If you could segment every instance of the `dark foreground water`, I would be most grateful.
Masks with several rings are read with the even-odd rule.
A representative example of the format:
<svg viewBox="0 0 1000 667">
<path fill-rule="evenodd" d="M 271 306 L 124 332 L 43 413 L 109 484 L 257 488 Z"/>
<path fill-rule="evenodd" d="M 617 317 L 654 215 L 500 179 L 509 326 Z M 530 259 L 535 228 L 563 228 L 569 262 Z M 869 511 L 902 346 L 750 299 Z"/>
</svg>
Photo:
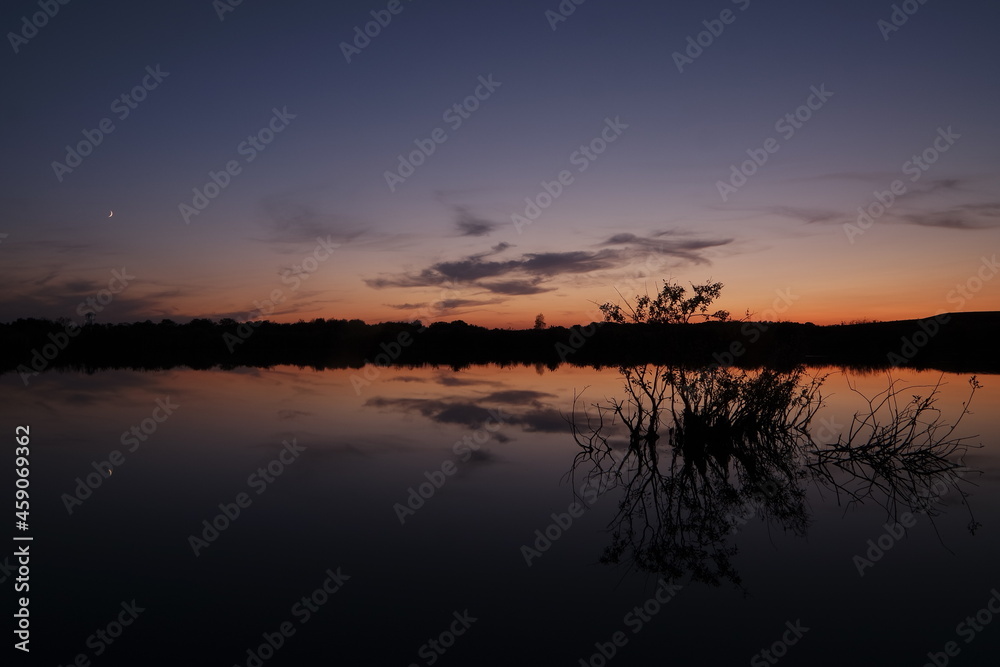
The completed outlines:
<svg viewBox="0 0 1000 667">
<path fill-rule="evenodd" d="M 18 547 L 30 544 L 31 664 L 362 665 L 927 665 L 993 666 L 1000 651 L 999 487 L 1000 376 L 979 376 L 982 387 L 954 436 L 974 436 L 960 472 L 936 487 L 928 477 L 928 512 L 887 511 L 877 500 L 892 496 L 876 487 L 863 504 L 852 504 L 806 471 L 793 482 L 803 495 L 777 507 L 726 499 L 726 490 L 702 480 L 702 489 L 723 499 L 716 508 L 683 504 L 617 515 L 628 488 L 610 472 L 585 488 L 586 465 L 567 478 L 580 449 L 566 422 L 581 391 L 583 405 L 627 397 L 619 371 L 571 368 L 373 369 L 317 372 L 286 367 L 272 370 L 46 373 L 25 388 L 16 374 L 0 377 L 0 401 L 8 449 L 6 551 L 0 575 L 7 605 L 5 636 L 14 644 Z M 866 402 L 847 383 L 871 396 L 887 387 L 886 375 L 846 376 L 837 371 L 823 385 L 825 405 L 815 416 L 816 441 L 835 442 Z M 12 509 L 15 428 L 30 426 L 30 526 L 17 531 Z M 959 417 L 969 392 L 968 376 L 946 375 L 937 405 L 946 421 Z M 939 374 L 896 371 L 893 377 L 911 385 L 935 384 Z M 621 535 L 628 537 L 616 564 L 600 562 Z M 927 388 L 903 392 L 901 400 L 930 393 Z M 34 537 L 30 543 L 9 541 L 15 534 Z M 848 485 L 852 477 L 841 469 L 836 479 Z"/>
</svg>

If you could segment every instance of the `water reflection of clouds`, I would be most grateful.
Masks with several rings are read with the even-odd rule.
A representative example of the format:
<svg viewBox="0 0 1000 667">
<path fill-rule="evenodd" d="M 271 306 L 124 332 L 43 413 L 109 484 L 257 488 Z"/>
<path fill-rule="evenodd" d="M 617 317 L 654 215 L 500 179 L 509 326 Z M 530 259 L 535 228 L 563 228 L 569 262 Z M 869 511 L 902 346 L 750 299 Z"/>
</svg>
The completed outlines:
<svg viewBox="0 0 1000 667">
<path fill-rule="evenodd" d="M 277 431 L 261 438 L 255 439 L 246 445 L 249 450 L 262 450 L 261 456 L 273 458 L 283 449 L 282 442 L 295 440 L 300 445 L 306 446 L 310 458 L 356 458 L 372 459 L 382 455 L 390 455 L 408 453 L 421 450 L 425 439 L 412 437 L 398 433 L 384 436 L 370 435 L 335 435 L 326 430 L 298 430 L 294 431 Z"/>
<path fill-rule="evenodd" d="M 122 370 L 120 371 L 107 371 L 91 374 L 68 372 L 53 372 L 43 373 L 34 378 L 28 388 L 21 387 L 18 380 L 18 386 L 9 389 L 42 401 L 49 399 L 55 403 L 74 405 L 93 405 L 105 402 L 113 402 L 117 405 L 132 405 L 147 402 L 147 398 L 138 392 L 142 391 L 163 393 L 176 386 L 176 380 L 183 372 L 173 371 L 139 372 Z"/>
<path fill-rule="evenodd" d="M 283 409 L 279 409 L 277 412 L 278 420 L 287 421 L 305 417 L 314 416 L 315 413 L 301 410 Z"/>
<path fill-rule="evenodd" d="M 458 375 L 449 374 L 448 372 L 437 372 L 433 379 L 433 381 L 444 386 L 455 387 L 482 384 L 491 384 L 496 381 L 492 379 L 483 379 L 462 377 Z"/>
<path fill-rule="evenodd" d="M 38 440 L 40 446 L 87 445 L 91 440 L 90 431 L 118 423 L 123 430 L 149 416 L 155 399 L 171 395 L 176 401 L 182 372 L 174 371 L 140 372 L 120 370 L 89 374 L 74 372 L 47 372 L 35 377 L 26 389 L 16 375 L 7 375 L 5 381 L 0 381 L 0 402 L 11 407 L 11 412 L 20 422 L 42 425 L 51 437 Z"/>
<path fill-rule="evenodd" d="M 496 382 L 495 377 L 487 378 L 463 377 L 452 372 L 436 368 L 430 368 L 426 369 L 415 369 L 427 373 L 424 377 L 414 375 L 398 376 L 387 379 L 391 382 L 418 383 L 433 383 L 451 387 L 468 386 L 484 384 L 493 384 Z"/>
<path fill-rule="evenodd" d="M 386 411 L 396 411 L 408 414 L 418 414 L 434 422 L 442 424 L 455 424 L 471 428 L 480 428 L 492 415 L 507 425 L 518 425 L 526 432 L 568 433 L 568 424 L 562 412 L 554 407 L 552 401 L 559 399 L 556 394 L 532 390 L 512 389 L 504 389 L 475 396 L 405 397 L 376 396 L 365 401 L 364 406 Z M 510 438 L 501 431 L 493 434 L 495 440 L 503 442 Z"/>
</svg>

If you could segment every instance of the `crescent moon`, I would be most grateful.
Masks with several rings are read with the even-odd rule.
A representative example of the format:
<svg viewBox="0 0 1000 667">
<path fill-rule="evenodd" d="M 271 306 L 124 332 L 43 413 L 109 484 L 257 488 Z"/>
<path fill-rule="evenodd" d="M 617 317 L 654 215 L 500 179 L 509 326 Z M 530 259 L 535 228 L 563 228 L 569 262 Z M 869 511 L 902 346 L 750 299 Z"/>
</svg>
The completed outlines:
<svg viewBox="0 0 1000 667">
<path fill-rule="evenodd" d="M 110 209 L 109 214 L 107 217 L 113 217 L 113 210 L 111 210 Z"/>
</svg>

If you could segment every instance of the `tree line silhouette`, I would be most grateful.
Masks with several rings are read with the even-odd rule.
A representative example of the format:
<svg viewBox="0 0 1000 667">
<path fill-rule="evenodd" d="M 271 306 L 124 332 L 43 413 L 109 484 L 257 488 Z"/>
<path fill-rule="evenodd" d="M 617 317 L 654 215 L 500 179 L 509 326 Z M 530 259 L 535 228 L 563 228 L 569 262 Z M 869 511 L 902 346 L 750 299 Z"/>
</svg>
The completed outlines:
<svg viewBox="0 0 1000 667">
<path fill-rule="evenodd" d="M 54 368 L 92 370 L 107 368 L 161 369 L 182 366 L 198 369 L 217 367 L 295 365 L 319 369 L 357 367 L 370 363 L 382 365 L 439 365 L 460 368 L 476 364 L 541 364 L 554 368 L 563 363 L 599 367 L 646 363 L 782 368 L 803 364 L 875 369 L 900 366 L 956 372 L 999 372 L 1000 312 L 956 313 L 931 336 L 921 327 L 934 319 L 822 326 L 787 322 L 618 323 L 608 322 L 579 326 L 521 330 L 489 329 L 460 321 L 435 323 L 425 326 L 419 322 L 390 322 L 367 324 L 360 320 L 319 319 L 294 323 L 257 322 L 245 337 L 249 324 L 198 319 L 182 325 L 171 321 L 86 325 L 70 338 L 63 322 L 41 319 L 21 319 L 0 325 L 0 372 L 32 372 Z"/>
<path fill-rule="evenodd" d="M 870 369 L 904 366 L 955 372 L 999 372 L 1000 312 L 954 313 L 923 319 L 819 326 L 809 323 L 751 321 L 751 315 L 733 321 L 727 311 L 710 309 L 724 286 L 720 283 L 691 284 L 692 292 L 668 279 L 658 293 L 601 305 L 604 321 L 569 327 L 546 326 L 540 314 L 532 330 L 490 329 L 457 320 L 424 325 L 421 321 L 368 324 L 358 319 L 317 319 L 292 323 L 196 319 L 182 325 L 171 320 L 77 325 L 69 320 L 21 319 L 0 325 L 0 373 L 33 374 L 55 368 L 91 371 L 106 368 L 162 369 L 183 366 L 196 369 L 286 365 L 317 368 L 357 368 L 366 364 L 415 366 L 428 364 L 461 368 L 474 364 L 542 365 L 554 368 L 563 363 L 598 367 L 643 364 L 791 368 L 804 364 Z"/>
</svg>

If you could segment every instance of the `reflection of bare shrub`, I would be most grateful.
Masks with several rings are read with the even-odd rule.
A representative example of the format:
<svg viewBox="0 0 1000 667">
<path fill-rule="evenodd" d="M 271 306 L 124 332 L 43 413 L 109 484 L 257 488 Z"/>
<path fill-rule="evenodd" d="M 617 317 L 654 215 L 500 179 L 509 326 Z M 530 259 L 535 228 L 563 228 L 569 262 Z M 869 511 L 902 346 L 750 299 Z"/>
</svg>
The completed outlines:
<svg viewBox="0 0 1000 667">
<path fill-rule="evenodd" d="M 739 586 L 739 577 L 729 561 L 737 549 L 724 543 L 733 530 L 734 518 L 746 515 L 749 507 L 760 507 L 760 515 L 776 519 L 786 529 L 802 534 L 806 526 L 802 492 L 797 481 L 801 473 L 796 464 L 801 439 L 819 403 L 820 378 L 801 384 L 802 369 L 786 372 L 763 370 L 757 373 L 717 367 L 696 370 L 642 366 L 622 368 L 627 396 L 593 408 L 597 411 L 571 420 L 574 436 L 580 448 L 573 465 L 574 472 L 589 463 L 588 478 L 600 477 L 623 489 L 619 510 L 612 522 L 612 542 L 603 555 L 604 562 L 619 563 L 627 556 L 635 567 L 676 578 L 686 575 L 716 585 L 725 579 Z M 623 430 L 624 442 L 614 439 Z"/>
<path fill-rule="evenodd" d="M 868 400 L 869 411 L 855 415 L 849 431 L 834 444 L 820 448 L 811 436 L 810 425 L 822 403 L 820 389 L 826 377 L 804 378 L 804 369 L 745 371 L 722 367 L 696 368 L 645 366 L 619 368 L 625 380 L 625 396 L 578 410 L 576 396 L 570 424 L 578 449 L 570 474 L 622 491 L 618 509 L 610 524 L 611 540 L 601 561 L 616 564 L 626 562 L 640 570 L 717 585 L 726 580 L 740 587 L 740 577 L 730 561 L 737 551 L 731 539 L 737 525 L 753 515 L 800 536 L 808 526 L 803 483 L 811 479 L 847 495 L 852 503 L 874 498 L 892 512 L 900 500 L 915 505 L 944 475 L 958 489 L 952 457 L 964 450 L 963 440 L 952 435 L 969 405 L 954 423 L 948 425 L 934 406 L 939 391 L 936 384 L 928 395 L 903 404 L 898 400 L 906 389 L 891 381 L 889 389 Z M 972 378 L 973 394 L 979 384 Z"/>
<path fill-rule="evenodd" d="M 894 519 L 901 508 L 922 511 L 932 516 L 938 513 L 925 499 L 942 494 L 934 487 L 955 488 L 964 504 L 967 494 L 959 486 L 964 468 L 956 459 L 967 450 L 969 437 L 955 437 L 953 433 L 969 410 L 974 393 L 982 386 L 973 376 L 969 381 L 970 393 L 958 418 L 952 423 L 946 422 L 936 405 L 942 380 L 933 385 L 901 387 L 898 380 L 890 380 L 888 388 L 871 398 L 865 397 L 869 409 L 855 415 L 847 433 L 839 437 L 836 443 L 814 451 L 810 467 L 820 480 L 835 488 L 838 498 L 845 495 L 850 505 L 871 499 L 883 506 Z M 918 389 L 929 389 L 927 396 L 912 394 L 907 401 L 904 394 Z M 846 473 L 847 483 L 837 482 L 838 472 Z M 970 530 L 978 526 L 973 519 Z M 863 396 L 853 385 L 852 390 Z"/>
</svg>

